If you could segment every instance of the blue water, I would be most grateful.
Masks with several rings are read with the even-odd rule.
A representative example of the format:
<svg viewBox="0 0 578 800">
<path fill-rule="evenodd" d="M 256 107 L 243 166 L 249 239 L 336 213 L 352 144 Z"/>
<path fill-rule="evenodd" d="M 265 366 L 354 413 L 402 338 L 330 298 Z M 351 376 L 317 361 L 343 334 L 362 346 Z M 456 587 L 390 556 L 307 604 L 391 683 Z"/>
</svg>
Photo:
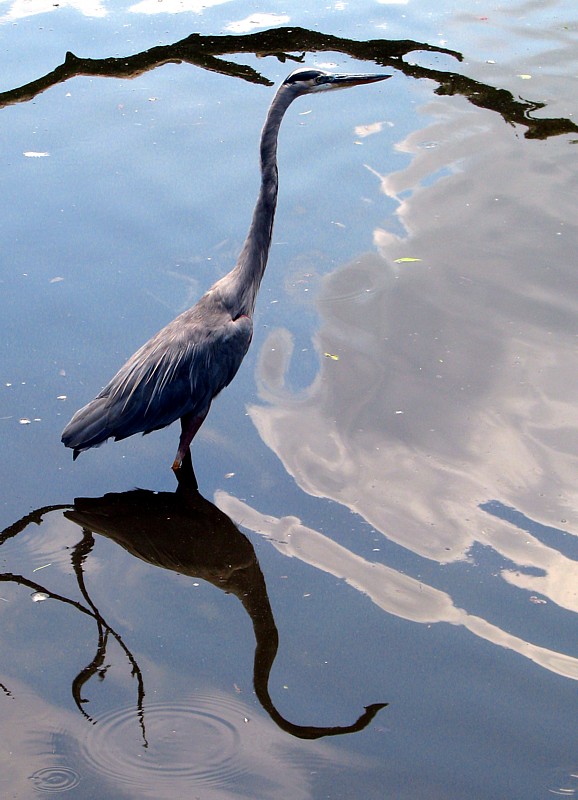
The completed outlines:
<svg viewBox="0 0 578 800">
<path fill-rule="evenodd" d="M 3 798 L 31 798 L 45 792 L 79 798 L 377 798 L 480 799 L 571 797 L 578 793 L 575 723 L 577 706 L 576 323 L 575 81 L 577 13 L 570 1 L 455 10 L 450 4 L 366 3 L 312 9 L 303 3 L 261 18 L 245 0 L 200 7 L 163 1 L 138 6 L 1 3 L 2 236 L 0 342 L 1 519 L 0 554 L 0 786 Z M 131 353 L 232 267 L 247 229 L 258 186 L 257 138 L 275 86 L 295 66 L 290 57 L 304 53 L 304 63 L 352 71 L 386 71 L 393 79 L 336 95 L 302 98 L 290 109 L 281 129 L 279 206 L 269 264 L 258 299 L 252 347 L 235 380 L 215 403 L 192 448 L 202 500 L 179 500 L 171 468 L 179 426 L 86 452 L 74 464 L 59 435 L 74 411 L 93 397 Z M 299 32 L 256 46 L 239 37 L 210 69 L 183 61 L 136 67 L 131 76 L 78 75 L 31 89 L 24 100 L 15 90 L 54 72 L 70 50 L 79 58 L 123 58 L 198 35 L 247 35 L 283 26 L 341 37 L 336 50 L 309 52 Z M 424 43 L 399 63 L 358 48 L 359 41 L 404 39 Z M 336 726 L 351 726 L 369 704 L 385 704 L 361 730 L 333 735 Z M 254 71 L 262 83 L 235 78 L 231 63 Z M 462 62 L 435 47 L 462 53 Z"/>
</svg>

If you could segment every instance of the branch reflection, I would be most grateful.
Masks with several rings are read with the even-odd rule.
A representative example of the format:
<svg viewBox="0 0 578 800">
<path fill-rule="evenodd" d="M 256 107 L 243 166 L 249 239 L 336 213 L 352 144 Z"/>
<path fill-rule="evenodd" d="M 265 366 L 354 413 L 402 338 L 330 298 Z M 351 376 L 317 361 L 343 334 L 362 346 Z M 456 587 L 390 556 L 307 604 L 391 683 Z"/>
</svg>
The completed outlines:
<svg viewBox="0 0 578 800">
<path fill-rule="evenodd" d="M 96 620 L 98 632 L 97 652 L 91 662 L 72 680 L 72 693 L 75 705 L 90 722 L 96 722 L 82 707 L 87 701 L 81 695 L 83 687 L 93 675 L 98 674 L 102 680 L 106 674 L 106 669 L 103 665 L 107 649 L 109 635 L 117 642 L 127 657 L 132 667 L 132 674 L 137 680 L 138 689 L 137 706 L 137 714 L 143 737 L 144 747 L 148 746 L 144 724 L 143 702 L 145 693 L 142 673 L 135 658 L 118 633 L 109 625 L 93 603 L 84 585 L 83 563 L 94 546 L 94 539 L 90 531 L 84 530 L 82 540 L 72 549 L 71 560 L 80 590 L 89 607 L 66 596 L 52 591 L 47 587 L 22 575 L 9 572 L 0 574 L 0 582 L 13 583 L 29 588 L 44 599 L 53 599 L 71 607 Z M 41 525 L 45 516 L 55 511 L 70 510 L 70 505 L 52 505 L 40 508 L 27 515 L 0 533 L 0 545 L 24 531 L 31 523 Z M 11 694 L 7 688 L 2 686 L 7 695 Z"/>
<path fill-rule="evenodd" d="M 430 44 L 411 40 L 393 40 L 377 39 L 358 41 L 297 27 L 283 27 L 244 35 L 206 36 L 195 33 L 173 44 L 157 46 L 129 56 L 96 59 L 79 57 L 68 51 L 63 63 L 44 76 L 22 86 L 0 93 L 0 107 L 31 100 L 47 89 L 77 76 L 92 76 L 131 79 L 166 64 L 188 63 L 210 71 L 262 85 L 271 85 L 271 81 L 252 67 L 223 59 L 223 55 L 250 54 L 261 58 L 272 57 L 283 64 L 287 61 L 304 62 L 307 54 L 322 52 L 342 53 L 358 60 L 370 62 L 381 67 L 392 67 L 408 77 L 433 80 L 437 85 L 436 93 L 440 95 L 461 95 L 475 106 L 497 112 L 507 123 L 524 126 L 526 138 L 545 139 L 551 136 L 578 132 L 578 125 L 566 118 L 533 118 L 532 113 L 547 106 L 545 102 L 517 99 L 507 90 L 484 84 L 465 75 L 407 63 L 403 58 L 413 52 L 432 52 L 449 56 L 461 62 L 464 58 L 459 52 Z"/>
</svg>

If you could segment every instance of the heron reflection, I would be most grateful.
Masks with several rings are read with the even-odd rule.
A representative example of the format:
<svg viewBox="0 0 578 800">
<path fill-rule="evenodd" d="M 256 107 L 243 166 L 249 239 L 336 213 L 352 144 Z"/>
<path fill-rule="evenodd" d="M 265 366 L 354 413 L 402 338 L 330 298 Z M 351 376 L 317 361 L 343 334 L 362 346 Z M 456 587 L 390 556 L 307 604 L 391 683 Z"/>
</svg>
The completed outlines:
<svg viewBox="0 0 578 800">
<path fill-rule="evenodd" d="M 286 719 L 276 708 L 270 696 L 268 685 L 270 673 L 279 647 L 279 636 L 269 600 L 265 580 L 252 544 L 239 530 L 227 515 L 197 492 L 189 456 L 183 463 L 176 492 L 155 492 L 139 489 L 117 494 L 108 494 L 100 498 L 77 498 L 73 509 L 65 512 L 66 517 L 82 527 L 85 532 L 96 533 L 113 540 L 132 555 L 150 564 L 191 577 L 200 578 L 237 597 L 251 618 L 256 642 L 253 675 L 255 693 L 263 708 L 281 729 L 298 738 L 313 739 L 362 731 L 386 703 L 370 704 L 353 724 L 341 726 L 316 726 L 296 724 Z"/>
<path fill-rule="evenodd" d="M 30 588 L 35 592 L 73 607 L 95 621 L 97 628 L 97 643 L 94 656 L 72 681 L 72 693 L 76 706 L 89 721 L 94 722 L 86 695 L 93 678 L 105 679 L 107 674 L 106 655 L 110 641 L 116 642 L 124 653 L 137 683 L 136 715 L 141 728 L 143 741 L 147 747 L 144 698 L 145 692 L 144 678 L 137 660 L 122 637 L 106 619 L 91 597 L 85 565 L 95 545 L 95 534 L 111 539 L 132 555 L 154 566 L 206 581 L 239 599 L 251 619 L 256 642 L 253 670 L 253 682 L 256 695 L 263 708 L 278 727 L 289 734 L 302 739 L 312 739 L 358 732 L 368 725 L 385 703 L 370 704 L 352 724 L 340 726 L 301 725 L 287 720 L 277 709 L 269 693 L 269 676 L 279 648 L 279 635 L 269 600 L 265 580 L 252 544 L 225 513 L 198 493 L 189 454 L 179 472 L 179 483 L 176 492 L 156 492 L 140 489 L 93 498 L 77 498 L 72 506 L 49 506 L 32 513 L 0 534 L 0 544 L 22 532 L 32 523 L 40 524 L 49 512 L 59 511 L 82 529 L 82 537 L 71 549 L 71 561 L 83 602 L 56 593 L 37 581 L 14 573 L 0 574 L 0 581 L 10 581 Z"/>
</svg>

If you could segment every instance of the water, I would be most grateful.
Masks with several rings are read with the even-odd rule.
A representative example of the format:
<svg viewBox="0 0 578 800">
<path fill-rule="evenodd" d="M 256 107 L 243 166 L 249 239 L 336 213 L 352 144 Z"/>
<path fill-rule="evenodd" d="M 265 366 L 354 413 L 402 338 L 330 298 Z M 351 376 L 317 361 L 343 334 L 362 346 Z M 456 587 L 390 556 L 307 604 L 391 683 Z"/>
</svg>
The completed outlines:
<svg viewBox="0 0 578 800">
<path fill-rule="evenodd" d="M 2 4 L 2 215 L 0 424 L 2 433 L 0 735 L 0 787 L 3 797 L 153 798 L 481 798 L 575 796 L 578 791 L 577 720 L 576 359 L 576 10 L 571 2 L 514 3 L 505 8 L 370 2 L 317 9 L 301 4 L 260 18 L 249 3 L 162 4 Z M 258 184 L 256 143 L 273 88 L 295 65 L 269 54 L 283 52 L 338 69 L 392 72 L 386 83 L 295 102 L 281 128 L 279 205 L 271 257 L 259 297 L 252 348 L 234 382 L 215 404 L 192 449 L 202 498 L 177 489 L 169 467 L 177 444 L 177 427 L 86 452 L 74 464 L 59 440 L 62 427 L 136 348 L 232 266 L 247 227 Z M 232 40 L 205 40 L 204 58 L 180 43 L 193 33 Z M 401 61 L 391 49 L 395 40 L 414 40 Z"/>
</svg>

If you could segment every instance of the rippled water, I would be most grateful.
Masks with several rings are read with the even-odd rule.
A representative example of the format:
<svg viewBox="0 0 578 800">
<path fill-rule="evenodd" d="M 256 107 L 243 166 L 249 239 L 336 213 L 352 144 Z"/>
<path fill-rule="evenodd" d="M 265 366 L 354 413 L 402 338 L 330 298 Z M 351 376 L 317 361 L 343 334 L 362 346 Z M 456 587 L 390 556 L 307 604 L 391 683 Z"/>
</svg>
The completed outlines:
<svg viewBox="0 0 578 800">
<path fill-rule="evenodd" d="M 52 767 L 48 767 L 40 769 L 33 773 L 30 778 L 33 789 L 38 792 L 59 793 L 66 792 L 74 789 L 79 786 L 80 780 L 79 775 L 73 770 L 69 768 L 60 766 Z"/>
<path fill-rule="evenodd" d="M 145 750 L 142 741 L 134 737 L 134 708 L 118 709 L 100 720 L 100 724 L 89 729 L 84 743 L 85 757 L 88 763 L 101 773 L 115 781 L 128 784 L 142 795 L 158 796 L 158 783 L 167 784 L 172 797 L 180 785 L 180 792 L 190 791 L 192 787 L 215 786 L 233 788 L 249 770 L 242 762 L 242 726 L 249 722 L 242 704 L 232 698 L 194 697 L 185 698 L 183 705 L 171 704 L 152 704 L 147 707 L 147 740 Z M 149 749 L 148 738 L 154 743 Z"/>
<path fill-rule="evenodd" d="M 578 13 L 569 0 L 492 7 L 370 2 L 255 10 L 248 3 L 28 4 L 6 0 L 0 5 L 3 126 L 0 409 L 2 497 L 0 535 L 0 793 L 2 797 L 155 798 L 480 798 L 576 796 L 578 549 L 576 535 L 577 358 L 576 91 Z M 289 110 L 281 132 L 279 205 L 269 266 L 259 295 L 252 348 L 236 379 L 217 400 L 192 449 L 201 495 L 184 482 L 178 493 L 170 467 L 177 441 L 177 427 L 85 452 L 74 464 L 59 433 L 75 409 L 90 400 L 133 351 L 231 268 L 244 237 L 258 185 L 257 138 L 274 87 L 303 55 L 303 63 L 393 74 L 392 80 L 327 97 L 303 98 Z"/>
</svg>

